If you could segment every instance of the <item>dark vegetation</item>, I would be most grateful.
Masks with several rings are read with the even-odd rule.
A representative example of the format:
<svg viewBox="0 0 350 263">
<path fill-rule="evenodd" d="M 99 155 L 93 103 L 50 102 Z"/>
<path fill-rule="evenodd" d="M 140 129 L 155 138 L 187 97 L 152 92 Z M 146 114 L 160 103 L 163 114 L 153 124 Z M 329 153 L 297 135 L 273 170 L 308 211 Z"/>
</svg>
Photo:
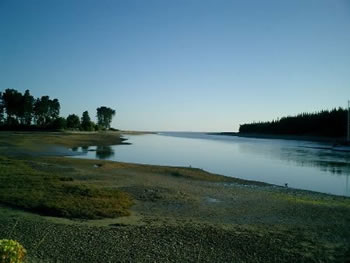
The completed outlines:
<svg viewBox="0 0 350 263">
<path fill-rule="evenodd" d="M 24 94 L 13 89 L 7 89 L 3 92 L 0 92 L 0 130 L 58 130 L 67 129 L 71 130 L 92 131 L 104 130 L 109 129 L 112 119 L 115 114 L 115 110 L 104 106 L 97 108 L 97 124 L 92 121 L 87 110 L 83 113 L 80 119 L 78 115 L 72 114 L 65 118 L 60 116 L 60 111 L 61 107 L 58 99 L 52 99 L 48 96 L 43 96 L 40 98 L 35 98 L 31 95 L 29 90 L 25 90 Z"/>
<path fill-rule="evenodd" d="M 347 110 L 340 108 L 329 111 L 325 110 L 314 113 L 304 113 L 294 116 L 290 116 L 275 120 L 266 122 L 259 122 L 240 125 L 239 133 L 246 134 L 253 133 L 260 134 L 289 135 L 318 136 L 340 138 L 346 136 Z"/>
<path fill-rule="evenodd" d="M 104 106 L 97 108 L 97 117 L 99 125 L 100 125 L 106 128 L 110 128 L 110 124 L 114 115 L 115 115 L 115 110 L 112 109 Z"/>
</svg>

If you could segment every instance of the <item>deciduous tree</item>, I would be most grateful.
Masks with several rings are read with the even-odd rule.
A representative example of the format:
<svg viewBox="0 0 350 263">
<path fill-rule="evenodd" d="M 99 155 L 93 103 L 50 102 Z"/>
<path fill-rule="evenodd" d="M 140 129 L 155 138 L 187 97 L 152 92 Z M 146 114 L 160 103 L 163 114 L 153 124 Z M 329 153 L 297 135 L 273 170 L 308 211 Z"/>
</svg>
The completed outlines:
<svg viewBox="0 0 350 263">
<path fill-rule="evenodd" d="M 31 125 L 33 115 L 34 111 L 34 97 L 31 95 L 29 90 L 26 90 L 22 98 L 22 102 L 20 106 L 21 110 L 20 116 L 21 114 L 21 120 L 22 124 L 29 126 Z"/>
<path fill-rule="evenodd" d="M 98 125 L 99 125 L 106 129 L 110 128 L 110 126 L 112 119 L 116 112 L 112 109 L 108 107 L 102 106 L 98 108 L 97 109 L 97 113 Z"/>
<path fill-rule="evenodd" d="M 57 99 L 51 100 L 50 100 L 49 96 L 42 96 L 41 98 L 36 100 L 34 104 L 34 116 L 36 124 L 41 127 L 45 127 L 50 125 L 53 121 L 59 117 L 60 108 L 60 104 L 58 100 Z"/>
<path fill-rule="evenodd" d="M 21 105 L 22 99 L 22 94 L 16 90 L 12 89 L 6 89 L 2 96 L 3 103 L 5 112 L 6 112 L 7 118 L 7 124 L 10 125 L 14 125 L 18 124 L 20 115 L 20 109 L 19 105 Z"/>
<path fill-rule="evenodd" d="M 2 92 L 0 92 L 0 124 L 1 126 L 4 122 L 4 106 L 2 98 Z"/>
</svg>

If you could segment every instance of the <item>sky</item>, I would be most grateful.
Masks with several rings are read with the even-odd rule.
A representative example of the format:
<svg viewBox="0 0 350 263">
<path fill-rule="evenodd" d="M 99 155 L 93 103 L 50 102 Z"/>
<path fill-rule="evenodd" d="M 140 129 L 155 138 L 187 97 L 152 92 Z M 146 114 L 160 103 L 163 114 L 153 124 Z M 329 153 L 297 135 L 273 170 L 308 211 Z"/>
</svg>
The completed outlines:
<svg viewBox="0 0 350 263">
<path fill-rule="evenodd" d="M 295 0 L 291 1 L 231 0 L 49 0 L 0 0 L 0 91 L 10 88 L 22 91 L 29 89 L 35 97 L 46 95 L 60 100 L 62 117 L 74 113 L 80 115 L 87 109 L 94 120 L 97 106 L 106 106 L 117 110 L 112 127 L 127 130 L 172 131 L 237 131 L 240 124 L 255 121 L 263 121 L 304 112 L 312 112 L 341 106 L 345 107 L 350 96 L 350 0 Z"/>
</svg>

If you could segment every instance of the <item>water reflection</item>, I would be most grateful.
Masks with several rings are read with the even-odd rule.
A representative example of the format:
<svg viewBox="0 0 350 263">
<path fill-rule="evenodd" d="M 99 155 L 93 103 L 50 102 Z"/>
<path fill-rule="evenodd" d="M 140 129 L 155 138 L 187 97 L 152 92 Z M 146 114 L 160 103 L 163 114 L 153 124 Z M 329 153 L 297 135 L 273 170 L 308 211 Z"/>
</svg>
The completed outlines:
<svg viewBox="0 0 350 263">
<path fill-rule="evenodd" d="M 89 146 L 82 146 L 81 148 L 83 152 L 87 152 L 89 148 Z"/>
<path fill-rule="evenodd" d="M 270 159 L 279 159 L 293 165 L 296 165 L 302 167 L 314 167 L 324 172 L 328 172 L 334 175 L 350 175 L 350 153 L 340 152 L 342 153 L 329 150 L 321 150 L 310 146 L 298 145 L 288 145 L 288 143 L 279 144 L 275 143 L 259 145 L 253 144 L 241 143 L 239 147 L 240 152 L 247 154 L 261 154 Z"/>
<path fill-rule="evenodd" d="M 290 142 L 282 141 L 281 143 L 272 141 L 267 143 L 239 143 L 239 149 L 241 153 L 252 155 L 262 155 L 266 158 L 273 160 L 279 160 L 288 164 L 291 168 L 295 166 L 307 169 L 314 168 L 324 173 L 338 177 L 339 181 L 343 181 L 343 189 L 342 195 L 350 196 L 349 186 L 350 166 L 350 152 L 345 152 L 333 151 L 321 146 L 317 143 L 305 142 Z M 318 186 L 309 185 L 310 189 L 318 190 Z M 305 177 L 307 176 L 307 172 L 305 169 Z"/>
<path fill-rule="evenodd" d="M 113 159 L 113 157 L 115 153 L 114 149 L 110 146 L 84 146 L 80 147 L 75 147 L 71 148 L 72 151 L 80 154 L 76 157 L 80 157 L 88 155 L 94 154 L 94 159 L 99 159 L 104 160 L 109 159 Z"/>
<path fill-rule="evenodd" d="M 350 153 L 336 152 L 322 148 L 322 144 L 310 142 L 245 138 L 226 136 L 218 138 L 214 136 L 191 134 L 191 139 L 187 134 L 182 137 L 180 133 L 175 136 L 147 135 L 128 136 L 133 145 L 121 145 L 78 148 L 74 150 L 80 153 L 76 158 L 103 159 L 126 162 L 160 165 L 183 166 L 191 166 L 219 174 L 270 183 L 283 186 L 288 183 L 289 187 L 305 189 L 328 193 L 350 196 L 349 188 L 350 164 Z"/>
<path fill-rule="evenodd" d="M 96 151 L 96 157 L 99 159 L 108 159 L 112 157 L 113 155 L 114 157 L 114 150 L 109 146 L 97 146 Z"/>
<path fill-rule="evenodd" d="M 74 152 L 77 152 L 79 149 L 79 147 L 73 147 L 70 149 Z"/>
</svg>

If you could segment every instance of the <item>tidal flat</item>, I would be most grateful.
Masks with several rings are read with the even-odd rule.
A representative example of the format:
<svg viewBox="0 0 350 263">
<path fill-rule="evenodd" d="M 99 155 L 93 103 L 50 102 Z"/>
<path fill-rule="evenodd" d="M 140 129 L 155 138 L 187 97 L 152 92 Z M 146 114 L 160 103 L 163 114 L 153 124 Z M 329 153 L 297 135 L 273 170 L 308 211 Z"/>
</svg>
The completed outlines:
<svg viewBox="0 0 350 263">
<path fill-rule="evenodd" d="M 134 164 L 99 160 L 89 160 L 65 157 L 70 154 L 69 148 L 84 146 L 105 146 L 123 143 L 121 132 L 90 133 L 1 132 L 0 137 L 0 203 L 0 239 L 7 238 L 18 240 L 28 251 L 28 262 L 347 262 L 350 258 L 350 198 L 292 189 L 241 179 L 212 174 L 200 169 L 190 168 Z"/>
</svg>

